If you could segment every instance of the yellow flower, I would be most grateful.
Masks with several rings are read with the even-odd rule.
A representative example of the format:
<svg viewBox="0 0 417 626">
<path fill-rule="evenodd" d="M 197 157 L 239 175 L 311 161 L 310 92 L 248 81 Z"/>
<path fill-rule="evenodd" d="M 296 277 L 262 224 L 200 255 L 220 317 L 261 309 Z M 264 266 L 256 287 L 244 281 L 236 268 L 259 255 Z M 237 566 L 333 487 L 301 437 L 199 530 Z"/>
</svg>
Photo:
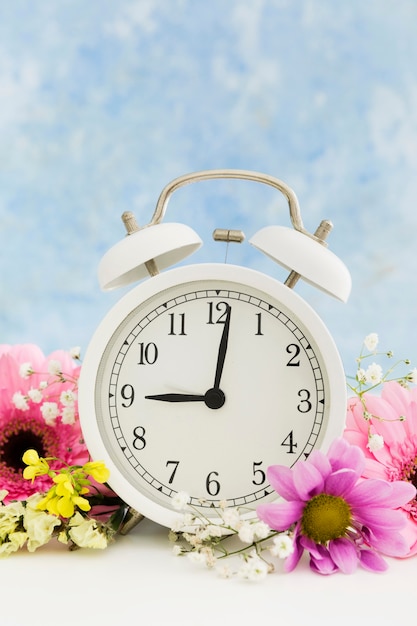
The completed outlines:
<svg viewBox="0 0 417 626">
<path fill-rule="evenodd" d="M 95 480 L 99 483 L 105 483 L 109 479 L 110 473 L 108 469 L 105 465 L 103 461 L 93 461 L 91 462 L 87 462 L 83 467 L 85 473 L 91 476 Z"/>
<path fill-rule="evenodd" d="M 44 458 L 40 458 L 36 450 L 32 449 L 28 449 L 24 454 L 22 458 L 23 462 L 27 465 L 23 472 L 23 478 L 33 481 L 38 476 L 44 475 L 48 473 L 50 469 L 48 462 Z"/>
</svg>

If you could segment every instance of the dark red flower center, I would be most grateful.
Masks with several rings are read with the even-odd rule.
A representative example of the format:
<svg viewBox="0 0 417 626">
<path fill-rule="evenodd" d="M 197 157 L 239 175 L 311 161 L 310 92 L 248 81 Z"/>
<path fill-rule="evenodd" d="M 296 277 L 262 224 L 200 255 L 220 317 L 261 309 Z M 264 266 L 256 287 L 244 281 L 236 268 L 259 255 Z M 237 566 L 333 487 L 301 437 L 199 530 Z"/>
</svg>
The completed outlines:
<svg viewBox="0 0 417 626">
<path fill-rule="evenodd" d="M 25 465 L 22 460 L 24 453 L 29 449 L 33 449 L 37 451 L 40 457 L 46 456 L 46 452 L 42 436 L 38 435 L 31 431 L 22 430 L 9 436 L 8 440 L 5 443 L 0 449 L 0 460 L 16 472 L 24 469 Z"/>
</svg>

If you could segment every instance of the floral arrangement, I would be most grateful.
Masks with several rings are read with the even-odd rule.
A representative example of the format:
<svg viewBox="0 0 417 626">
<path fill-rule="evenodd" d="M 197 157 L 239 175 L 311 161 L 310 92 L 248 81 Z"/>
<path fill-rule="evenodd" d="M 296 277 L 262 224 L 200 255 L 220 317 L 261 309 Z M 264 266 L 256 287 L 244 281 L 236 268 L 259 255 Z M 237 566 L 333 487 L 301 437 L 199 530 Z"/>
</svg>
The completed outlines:
<svg viewBox="0 0 417 626">
<path fill-rule="evenodd" d="M 105 484 L 109 473 L 102 463 L 91 461 L 82 437 L 77 408 L 77 386 L 80 370 L 80 356 L 78 347 L 69 352 L 57 351 L 46 358 L 38 346 L 29 345 L 0 345 L 0 556 L 6 556 L 25 546 L 31 553 L 55 537 L 70 547 L 105 548 L 121 526 L 127 507 Z"/>
<path fill-rule="evenodd" d="M 366 337 L 357 364 L 356 375 L 347 382 L 352 395 L 348 400 L 346 426 L 343 437 L 334 441 L 327 452 L 313 451 L 306 461 L 299 461 L 291 468 L 277 465 L 268 468 L 268 479 L 280 498 L 272 503 L 259 505 L 255 511 L 220 506 L 218 519 L 207 518 L 192 508 L 187 493 L 178 493 L 172 504 L 183 511 L 182 518 L 169 534 L 174 553 L 214 569 L 226 578 L 235 575 L 255 581 L 280 568 L 287 572 L 294 570 L 305 552 L 314 572 L 327 575 L 339 571 L 350 574 L 359 566 L 376 573 L 388 568 L 384 556 L 404 558 L 417 554 L 417 387 L 417 369 L 411 369 L 408 361 L 392 362 L 392 352 L 377 352 L 378 336 L 373 333 Z M 47 357 L 34 345 L 10 346 L 3 344 L 0 348 L 0 556 L 6 556 L 24 547 L 31 553 L 54 538 L 71 548 L 105 548 L 122 529 L 129 507 L 106 485 L 110 473 L 101 461 L 92 461 L 83 440 L 78 417 L 77 386 L 81 366 L 79 349 L 55 352 Z M 386 370 L 374 360 L 387 359 Z"/>
</svg>

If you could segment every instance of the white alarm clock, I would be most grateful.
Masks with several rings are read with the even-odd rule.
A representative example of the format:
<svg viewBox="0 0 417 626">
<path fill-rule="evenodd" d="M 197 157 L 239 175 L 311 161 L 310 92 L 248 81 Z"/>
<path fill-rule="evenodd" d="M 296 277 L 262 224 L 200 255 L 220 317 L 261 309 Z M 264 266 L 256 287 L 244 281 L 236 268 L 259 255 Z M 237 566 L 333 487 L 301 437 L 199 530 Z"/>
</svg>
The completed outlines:
<svg viewBox="0 0 417 626">
<path fill-rule="evenodd" d="M 105 290 L 142 280 L 114 306 L 99 325 L 86 352 L 79 382 L 79 410 L 83 433 L 92 458 L 104 460 L 110 471 L 110 487 L 138 513 L 170 528 L 179 515 L 172 503 L 178 493 L 187 492 L 192 506 L 208 517 L 217 517 L 219 506 L 239 506 L 253 511 L 259 503 L 273 501 L 277 496 L 265 477 L 268 466 L 281 463 L 291 467 L 297 460 L 306 458 L 315 449 L 327 449 L 332 439 L 343 433 L 347 388 L 341 360 L 330 333 L 313 309 L 291 289 L 299 276 L 345 302 L 352 286 L 347 268 L 326 246 L 324 240 L 332 225 L 323 220 L 315 234 L 309 234 L 303 227 L 296 195 L 285 183 L 271 176 L 243 170 L 211 170 L 188 174 L 172 181 L 161 193 L 151 223 L 140 229 L 131 213 L 122 216 L 129 234 L 103 257 L 99 270 L 100 284 Z M 246 179 L 273 186 L 288 197 L 292 227 L 267 226 L 254 235 L 249 242 L 292 272 L 285 284 L 265 274 L 247 267 L 217 263 L 187 265 L 161 271 L 195 251 L 202 244 L 199 236 L 187 225 L 162 222 L 171 193 L 186 184 L 214 178 Z M 238 232 L 217 231 L 218 238 L 243 239 Z"/>
</svg>

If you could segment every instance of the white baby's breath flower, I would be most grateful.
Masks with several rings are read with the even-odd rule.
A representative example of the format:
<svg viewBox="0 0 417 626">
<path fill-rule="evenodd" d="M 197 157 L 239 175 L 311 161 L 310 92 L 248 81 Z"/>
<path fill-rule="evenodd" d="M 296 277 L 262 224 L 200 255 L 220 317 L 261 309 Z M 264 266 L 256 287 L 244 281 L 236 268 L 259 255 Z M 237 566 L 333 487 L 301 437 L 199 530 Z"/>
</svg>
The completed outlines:
<svg viewBox="0 0 417 626">
<path fill-rule="evenodd" d="M 72 407 L 74 404 L 77 398 L 77 393 L 69 389 L 66 390 L 62 391 L 60 395 L 60 402 L 65 406 Z"/>
<path fill-rule="evenodd" d="M 383 375 L 383 371 L 380 365 L 376 363 L 372 363 L 367 369 L 365 373 L 365 383 L 374 385 L 378 384 L 382 381 Z"/>
<path fill-rule="evenodd" d="M 208 536 L 213 537 L 221 537 L 224 535 L 224 531 L 222 527 L 218 525 L 211 524 L 207 526 L 207 528 Z"/>
<path fill-rule="evenodd" d="M 376 333 L 371 333 L 365 337 L 364 342 L 365 347 L 371 352 L 374 352 L 378 344 L 379 340 L 378 334 Z"/>
<path fill-rule="evenodd" d="M 192 551 L 187 553 L 187 558 L 192 562 L 198 564 L 206 564 L 206 558 L 205 554 L 200 551 Z"/>
<path fill-rule="evenodd" d="M 60 361 L 52 359 L 48 362 L 48 370 L 49 374 L 56 376 L 60 375 L 62 373 L 62 369 Z"/>
<path fill-rule="evenodd" d="M 271 554 L 278 557 L 282 559 L 286 558 L 292 554 L 294 550 L 294 546 L 293 541 L 287 534 L 277 535 L 273 540 L 273 544 L 270 549 Z"/>
<path fill-rule="evenodd" d="M 257 540 L 261 540 L 266 538 L 269 534 L 271 529 L 269 527 L 265 522 L 261 521 L 257 522 L 253 525 L 254 538 Z"/>
<path fill-rule="evenodd" d="M 29 405 L 27 401 L 27 398 L 20 392 L 15 392 L 12 397 L 12 401 L 16 408 L 22 411 L 26 411 L 29 409 Z"/>
<path fill-rule="evenodd" d="M 75 423 L 75 411 L 74 407 L 68 406 L 62 410 L 61 416 L 61 420 L 63 424 L 72 425 Z"/>
<path fill-rule="evenodd" d="M 28 396 L 32 402 L 37 403 L 37 404 L 43 401 L 43 396 L 42 392 L 38 389 L 31 388 L 28 392 Z"/>
<path fill-rule="evenodd" d="M 261 580 L 265 578 L 268 573 L 268 565 L 261 559 L 257 555 L 253 555 L 248 557 L 246 561 L 238 571 L 238 576 L 241 578 L 253 581 Z"/>
<path fill-rule="evenodd" d="M 237 529 L 237 528 L 241 521 L 239 511 L 237 508 L 226 508 L 221 514 L 225 524 L 230 528 Z"/>
<path fill-rule="evenodd" d="M 228 579 L 232 577 L 233 576 L 233 572 L 227 564 L 221 563 L 223 564 L 216 566 L 216 570 L 219 576 L 224 579 Z"/>
<path fill-rule="evenodd" d="M 29 378 L 34 372 L 33 368 L 30 362 L 25 362 L 20 365 L 19 372 L 20 377 L 24 378 L 25 379 Z"/>
<path fill-rule="evenodd" d="M 39 389 L 42 390 L 47 388 L 48 386 L 48 382 L 46 381 L 41 381 L 39 384 Z"/>
<path fill-rule="evenodd" d="M 371 451 L 369 452 L 375 452 L 382 449 L 384 446 L 384 439 L 382 435 L 375 433 L 371 433 L 368 438 L 368 442 L 366 447 Z"/>
<path fill-rule="evenodd" d="M 356 373 L 356 378 L 358 382 L 363 384 L 366 383 L 366 373 L 364 369 L 363 368 L 359 368 Z"/>
<path fill-rule="evenodd" d="M 183 510 L 187 505 L 190 501 L 190 497 L 187 493 L 183 491 L 179 491 L 171 498 L 172 506 L 177 510 Z"/>
<path fill-rule="evenodd" d="M 243 522 L 240 527 L 238 533 L 239 539 L 244 543 L 246 543 L 251 544 L 254 540 L 254 526 L 249 522 Z"/>
<path fill-rule="evenodd" d="M 59 409 L 57 403 L 53 402 L 44 402 L 40 408 L 42 415 L 47 425 L 54 425 L 57 417 L 59 413 Z"/>
<path fill-rule="evenodd" d="M 72 347 L 69 351 L 69 353 L 72 359 L 78 360 L 80 359 L 81 349 L 79 346 L 74 346 L 76 347 Z"/>
</svg>

